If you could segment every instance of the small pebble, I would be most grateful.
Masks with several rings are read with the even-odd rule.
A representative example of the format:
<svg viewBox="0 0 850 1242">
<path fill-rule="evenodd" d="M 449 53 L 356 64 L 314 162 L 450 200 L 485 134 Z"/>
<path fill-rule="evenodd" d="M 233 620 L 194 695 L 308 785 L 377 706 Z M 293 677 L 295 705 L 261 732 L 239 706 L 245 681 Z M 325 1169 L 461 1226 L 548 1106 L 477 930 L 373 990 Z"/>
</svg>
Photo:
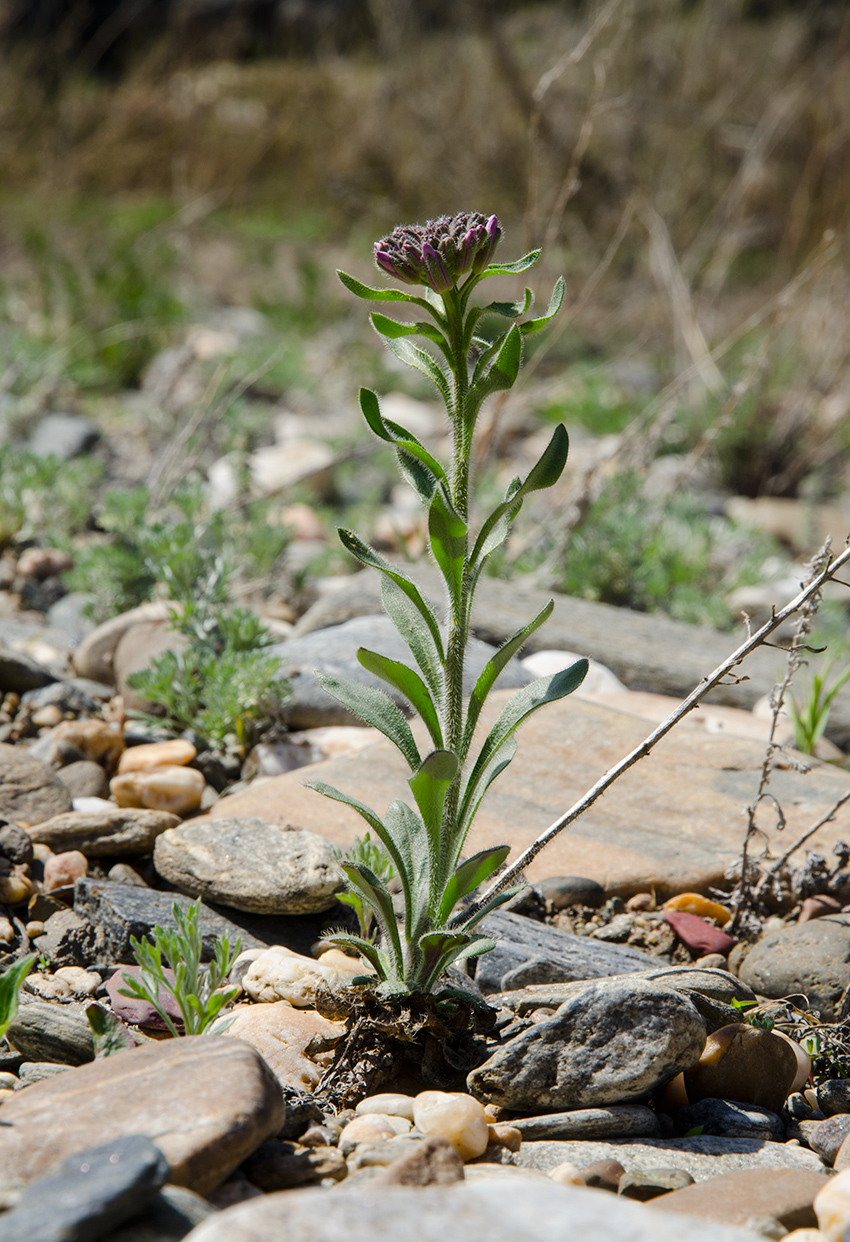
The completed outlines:
<svg viewBox="0 0 850 1242">
<path fill-rule="evenodd" d="M 171 740 L 129 747 L 122 754 L 118 766 L 118 774 L 140 771 L 165 765 L 186 765 L 197 756 L 197 748 L 187 739 L 177 738 Z"/>
<path fill-rule="evenodd" d="M 820 1232 L 826 1242 L 843 1242 L 847 1230 L 850 1226 L 850 1169 L 836 1174 L 816 1195 L 814 1201 L 814 1208 Z"/>
<path fill-rule="evenodd" d="M 204 774 L 194 769 L 170 764 L 117 775 L 110 781 L 110 791 L 118 806 L 163 811 L 179 815 L 185 815 L 199 808 L 205 785 Z"/>
<path fill-rule="evenodd" d="M 32 920 L 25 925 L 25 929 L 29 938 L 34 939 L 45 934 L 45 925 L 43 921 L 39 920 Z"/>
<path fill-rule="evenodd" d="M 605 1159 L 591 1163 L 581 1171 L 586 1186 L 616 1193 L 618 1189 L 620 1179 L 624 1176 L 626 1170 L 618 1161 L 611 1159 Z"/>
<path fill-rule="evenodd" d="M 519 1151 L 522 1143 L 522 1133 L 516 1128 L 506 1123 L 490 1123 L 488 1127 L 488 1147 L 503 1147 L 512 1152 Z"/>
<path fill-rule="evenodd" d="M 12 868 L 11 873 L 6 875 L 0 875 L 0 903 L 14 907 L 29 899 L 35 891 L 34 883 L 27 873 L 28 869 L 24 864 Z"/>
<path fill-rule="evenodd" d="M 72 886 L 77 879 L 85 877 L 88 872 L 88 861 L 84 854 L 76 850 L 54 854 L 44 866 L 44 892 L 49 893 Z"/>
<path fill-rule="evenodd" d="M 414 1121 L 418 1129 L 427 1134 L 438 1134 L 451 1142 L 463 1160 L 470 1160 L 483 1154 L 487 1147 L 489 1138 L 488 1125 L 482 1104 L 467 1094 L 426 1091 L 416 1096 L 414 1103 Z"/>
<path fill-rule="evenodd" d="M 357 1104 L 355 1111 L 357 1115 L 376 1114 L 382 1114 L 404 1118 L 412 1123 L 414 1119 L 414 1097 L 398 1093 L 386 1093 L 366 1097 Z"/>
<path fill-rule="evenodd" d="M 358 1144 L 379 1142 L 396 1137 L 401 1131 L 393 1124 L 405 1120 L 378 1114 L 357 1116 L 344 1127 L 339 1137 L 338 1147 L 344 1155 L 352 1151 Z"/>
<path fill-rule="evenodd" d="M 32 716 L 32 723 L 39 728 L 52 728 L 59 724 L 63 719 L 63 714 L 60 708 L 55 704 L 48 704 L 36 710 Z"/>
<path fill-rule="evenodd" d="M 13 926 L 10 920 L 4 917 L 0 917 L 0 943 L 7 944 L 13 942 L 16 934 Z"/>
<path fill-rule="evenodd" d="M 568 1162 L 562 1162 L 551 1169 L 548 1173 L 548 1177 L 559 1185 L 565 1185 L 586 1186 L 587 1184 L 584 1177 L 575 1164 Z"/>
</svg>

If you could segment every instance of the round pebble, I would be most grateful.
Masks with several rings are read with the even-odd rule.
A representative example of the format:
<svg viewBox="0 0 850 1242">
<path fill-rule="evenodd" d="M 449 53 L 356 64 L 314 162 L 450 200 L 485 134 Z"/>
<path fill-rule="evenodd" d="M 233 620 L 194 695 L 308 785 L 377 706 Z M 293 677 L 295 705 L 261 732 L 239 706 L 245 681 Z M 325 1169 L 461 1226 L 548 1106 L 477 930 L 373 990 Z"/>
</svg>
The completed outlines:
<svg viewBox="0 0 850 1242">
<path fill-rule="evenodd" d="M 394 1138 L 400 1133 L 409 1131 L 410 1123 L 406 1122 L 406 1130 L 398 1129 L 397 1125 L 406 1119 L 380 1114 L 370 1114 L 356 1117 L 344 1127 L 339 1137 L 338 1145 L 343 1154 L 350 1152 L 360 1143 L 372 1143 L 385 1141 Z"/>
<path fill-rule="evenodd" d="M 487 1148 L 489 1137 L 488 1125 L 482 1104 L 471 1096 L 463 1093 L 450 1093 L 435 1091 L 425 1091 L 416 1096 L 414 1103 L 414 1123 L 423 1133 L 440 1135 L 450 1141 L 464 1161 L 480 1156 Z"/>
<path fill-rule="evenodd" d="M 558 1184 L 565 1185 L 586 1186 L 585 1179 L 575 1164 L 568 1162 L 562 1162 L 551 1169 L 548 1173 L 548 1177 Z"/>
<path fill-rule="evenodd" d="M 385 1093 L 366 1097 L 357 1104 L 355 1111 L 358 1115 L 375 1114 L 382 1114 L 404 1118 L 412 1123 L 414 1119 L 414 1097 L 398 1093 Z"/>
<path fill-rule="evenodd" d="M 118 775 L 143 770 L 165 765 L 186 765 L 197 756 L 197 748 L 187 739 L 177 738 L 167 741 L 143 744 L 126 749 L 122 755 L 118 765 Z"/>
<path fill-rule="evenodd" d="M 169 764 L 116 775 L 110 782 L 110 792 L 119 806 L 149 809 L 184 815 L 199 808 L 205 785 L 204 775 L 197 770 L 173 764 Z"/>
<path fill-rule="evenodd" d="M 72 850 L 53 855 L 46 863 L 44 869 L 44 892 L 49 893 L 71 886 L 79 878 L 85 877 L 88 872 L 88 861 L 84 854 L 76 850 Z"/>
</svg>

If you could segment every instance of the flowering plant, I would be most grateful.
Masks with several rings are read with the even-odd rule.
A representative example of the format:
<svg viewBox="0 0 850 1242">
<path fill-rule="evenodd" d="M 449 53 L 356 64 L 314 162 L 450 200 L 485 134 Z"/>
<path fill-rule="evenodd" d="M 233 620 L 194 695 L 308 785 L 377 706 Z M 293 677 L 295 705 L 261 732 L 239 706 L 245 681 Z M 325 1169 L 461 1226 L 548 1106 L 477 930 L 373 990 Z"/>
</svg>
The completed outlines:
<svg viewBox="0 0 850 1242">
<path fill-rule="evenodd" d="M 370 321 L 395 355 L 433 382 L 446 406 L 452 430 L 452 458 L 446 469 L 410 431 L 382 416 L 375 392 L 360 389 L 360 407 L 372 432 L 395 448 L 401 470 L 427 508 L 430 551 L 445 580 L 448 618 L 445 628 L 410 576 L 347 530 L 338 531 L 343 544 L 361 563 L 381 570 L 383 605 L 410 649 L 412 665 L 360 648 L 359 662 L 402 695 L 422 721 L 433 748 L 422 754 L 404 713 L 385 692 L 326 674 L 319 679 L 325 690 L 393 742 L 411 769 L 409 784 L 415 806 L 395 800 L 382 817 L 356 799 L 322 782 L 312 788 L 357 810 L 383 844 L 402 886 L 404 914 L 398 921 L 387 885 L 361 860 L 340 864 L 349 886 L 373 912 L 381 935 L 377 943 L 363 936 L 338 934 L 330 939 L 361 954 L 375 968 L 383 997 L 431 990 L 448 964 L 491 950 L 494 942 L 475 932 L 476 923 L 517 890 L 502 891 L 467 917 L 462 901 L 505 862 L 510 846 L 493 846 L 463 860 L 463 845 L 485 792 L 516 754 L 515 730 L 534 710 L 575 690 L 587 672 L 586 660 L 523 687 L 505 706 L 474 755 L 471 746 L 486 698 L 507 662 L 552 612 L 552 601 L 501 646 L 484 667 L 467 702 L 464 698 L 464 667 L 474 590 L 487 559 L 503 543 L 528 493 L 553 486 L 562 473 L 569 449 L 566 429 L 559 425 L 538 462 L 524 479 L 513 478 L 502 500 L 473 533 L 470 528 L 471 457 L 476 420 L 484 399 L 515 384 L 521 362 L 523 337 L 542 329 L 559 310 L 565 289 L 560 277 L 544 315 L 524 320 L 533 299 L 529 288 L 521 301 L 470 306 L 470 296 L 484 278 L 521 273 L 537 262 L 539 250 L 509 264 L 492 262 L 502 230 L 496 217 L 464 213 L 394 230 L 375 245 L 375 262 L 389 277 L 424 288 L 422 296 L 392 288 L 370 288 L 342 271 L 338 277 L 353 294 L 370 302 L 400 302 L 424 311 L 428 319 L 405 323 L 373 311 Z M 487 315 L 512 322 L 492 340 L 477 334 L 478 324 Z M 412 345 L 414 335 L 432 349 Z"/>
</svg>

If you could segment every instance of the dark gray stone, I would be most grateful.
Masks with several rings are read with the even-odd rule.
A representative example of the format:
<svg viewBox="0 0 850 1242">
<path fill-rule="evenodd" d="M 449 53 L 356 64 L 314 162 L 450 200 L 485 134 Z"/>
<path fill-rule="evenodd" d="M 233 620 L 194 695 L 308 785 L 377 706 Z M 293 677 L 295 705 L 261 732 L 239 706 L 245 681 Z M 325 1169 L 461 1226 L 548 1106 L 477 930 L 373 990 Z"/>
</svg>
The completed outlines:
<svg viewBox="0 0 850 1242">
<path fill-rule="evenodd" d="M 572 905 L 582 905 L 596 908 L 602 905 L 605 899 L 605 889 L 600 883 L 586 877 L 570 876 L 552 876 L 536 882 L 534 887 L 542 896 L 549 907 L 556 911 Z"/>
<path fill-rule="evenodd" d="M 20 747 L 0 743 L 0 816 L 22 824 L 36 825 L 53 816 L 72 809 L 72 799 L 69 791 L 46 764 L 30 756 Z"/>
<path fill-rule="evenodd" d="M 817 1099 L 820 1107 L 827 1117 L 838 1114 L 850 1113 L 850 1079 L 832 1079 L 820 1083 L 817 1088 Z"/>
<path fill-rule="evenodd" d="M 172 910 L 175 902 L 184 913 L 192 901 L 182 894 L 162 892 L 145 887 L 86 879 L 76 881 L 74 896 L 74 910 L 76 914 L 98 928 L 103 935 L 103 950 L 107 961 L 129 963 L 134 961 L 130 942 L 131 936 L 140 939 L 149 937 L 156 924 L 176 931 Z M 265 942 L 252 936 L 202 903 L 200 910 L 199 923 L 203 938 L 203 960 L 212 960 L 216 938 L 226 936 L 232 945 L 241 936 L 243 949 L 265 947 Z"/>
<path fill-rule="evenodd" d="M 574 935 L 518 915 L 497 911 L 484 919 L 479 925 L 481 933 L 496 940 L 496 949 L 477 960 L 475 978 L 484 993 L 515 990 L 536 983 L 554 983 L 599 978 L 657 968 L 657 959 L 638 950 Z"/>
<path fill-rule="evenodd" d="M 55 704 L 63 713 L 68 712 L 80 717 L 88 717 L 100 714 L 101 704 L 82 689 L 75 682 L 62 680 L 31 690 L 22 696 L 22 700 L 37 708 Z"/>
<path fill-rule="evenodd" d="M 323 725 L 363 723 L 321 689 L 314 675 L 315 670 L 386 691 L 404 710 L 408 708 L 407 701 L 373 674 L 367 672 L 356 658 L 357 649 L 362 646 L 403 662 L 411 662 L 409 649 L 387 616 L 367 616 L 354 619 L 268 648 L 267 653 L 280 659 L 281 672 L 290 679 L 292 694 L 283 709 L 284 720 L 293 728 L 306 728 Z M 484 666 L 494 653 L 493 646 L 473 640 L 467 650 L 466 689 L 468 694 Z M 523 686 L 535 679 L 513 660 L 508 663 L 497 684 L 500 689 Z"/>
<path fill-rule="evenodd" d="M 0 1242 L 89 1242 L 101 1238 L 109 1230 L 129 1219 L 152 1202 L 169 1174 L 169 1164 L 162 1152 L 145 1136 L 140 1134 L 115 1139 L 112 1143 L 85 1150 L 63 1162 L 56 1173 L 40 1178 L 25 1189 L 16 1207 L 0 1217 Z"/>
<path fill-rule="evenodd" d="M 75 1005 L 58 1005 L 41 1001 L 33 1001 L 21 1005 L 6 1032 L 7 1041 L 30 1062 L 51 1062 L 68 1066 L 80 1066 L 95 1059 L 91 1029 L 82 1007 Z"/>
<path fill-rule="evenodd" d="M 625 1173 L 618 1184 L 618 1194 L 626 1198 L 642 1202 L 646 1202 L 669 1192 L 682 1189 L 695 1183 L 695 1179 L 686 1170 L 675 1168 L 656 1168 L 658 1169 L 638 1170 Z"/>
<path fill-rule="evenodd" d="M 768 1141 L 783 1142 L 785 1138 L 785 1129 L 783 1121 L 777 1114 L 759 1106 L 721 1099 L 707 1098 L 680 1108 L 675 1115 L 676 1129 L 683 1135 L 697 1126 L 701 1126 L 703 1134 L 720 1137 L 762 1139 Z"/>
<path fill-rule="evenodd" d="M 740 1012 L 731 1005 L 732 999 L 754 1002 L 756 998 L 752 990 L 726 971 L 718 969 L 678 966 L 660 968 L 640 972 L 636 977 L 670 987 L 688 997 L 698 1008 L 704 1000 L 715 1002 L 724 1012 L 726 1007 L 737 1015 L 735 1021 L 740 1021 Z M 543 1006 L 556 1008 L 583 990 L 583 981 L 533 985 L 505 992 L 497 997 L 491 997 L 491 1003 L 502 1005 L 523 1016 Z"/>
<path fill-rule="evenodd" d="M 520 1117 L 511 1120 L 510 1124 L 520 1131 L 524 1141 L 619 1138 L 630 1136 L 661 1137 L 661 1130 L 657 1115 L 645 1105 L 612 1105 L 607 1107 L 581 1109 L 530 1117 Z"/>
<path fill-rule="evenodd" d="M 62 909 L 52 914 L 45 920 L 45 932 L 37 940 L 37 950 L 55 969 L 64 966 L 74 966 L 87 967 L 94 959 L 101 960 L 104 954 L 103 938 L 98 927 L 69 909 Z"/>
<path fill-rule="evenodd" d="M 0 856 L 7 859 L 14 864 L 30 864 L 33 859 L 33 841 L 29 834 L 14 823 L 0 821 Z"/>
<path fill-rule="evenodd" d="M 824 1021 L 831 1022 L 838 1019 L 841 1002 L 850 976 L 850 914 L 824 916 L 802 924 L 786 925 L 776 930 L 768 931 L 750 950 L 740 970 L 740 978 L 756 992 L 771 999 L 798 993 L 806 994 L 811 1007 L 819 1011 Z"/>
<path fill-rule="evenodd" d="M 179 1242 L 197 1225 L 215 1213 L 216 1209 L 200 1195 L 185 1187 L 166 1184 L 161 1188 L 142 1214 L 132 1219 L 107 1235 L 102 1242 Z"/>
<path fill-rule="evenodd" d="M 29 656 L 21 652 L 0 644 L 0 692 L 12 692 L 20 694 L 57 682 L 57 678 L 49 671 Z"/>
<path fill-rule="evenodd" d="M 56 412 L 47 414 L 39 421 L 30 438 L 28 445 L 29 451 L 40 457 L 56 456 L 65 462 L 90 449 L 99 440 L 100 432 L 93 422 L 83 416 L 70 413 Z"/>
<path fill-rule="evenodd" d="M 507 1041 L 467 1077 L 469 1091 L 478 1098 L 520 1111 L 593 1108 L 613 1104 L 628 1103 L 647 1098 L 654 1090 L 697 1062 L 706 1041 L 705 1021 L 688 999 L 671 989 L 633 977 L 627 980 L 614 978 L 593 982 L 552 1014 Z"/>
</svg>

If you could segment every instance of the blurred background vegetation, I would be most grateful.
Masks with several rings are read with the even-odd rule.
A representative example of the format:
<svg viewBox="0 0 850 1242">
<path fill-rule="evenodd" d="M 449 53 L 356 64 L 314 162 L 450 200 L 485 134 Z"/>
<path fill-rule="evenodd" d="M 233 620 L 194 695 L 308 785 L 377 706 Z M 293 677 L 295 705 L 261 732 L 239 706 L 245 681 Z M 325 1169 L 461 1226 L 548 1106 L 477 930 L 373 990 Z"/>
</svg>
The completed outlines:
<svg viewBox="0 0 850 1242">
<path fill-rule="evenodd" d="M 511 544 L 498 572 L 523 570 L 572 593 L 724 627 L 734 624 L 745 587 L 779 579 L 830 530 L 840 542 L 850 527 L 847 458 L 850 436 L 848 226 L 850 222 L 850 8 L 841 0 L 345 0 L 5 0 L 0 5 L 0 498 L 15 537 L 76 543 L 75 588 L 115 573 L 112 606 L 124 607 L 151 592 L 150 559 L 132 530 L 161 522 L 180 487 L 204 482 L 216 461 L 236 461 L 236 518 L 227 531 L 252 529 L 248 455 L 273 445 L 279 410 L 309 411 L 338 457 L 332 483 L 282 498 L 309 501 L 326 527 L 391 500 L 392 465 L 337 425 L 361 381 L 423 398 L 391 365 L 333 274 L 340 265 L 369 280 L 372 241 L 397 223 L 470 208 L 500 215 L 508 258 L 541 244 L 545 255 L 531 282 L 543 300 L 560 271 L 568 278 L 567 308 L 530 357 L 517 397 L 494 405 L 482 428 L 483 489 L 497 488 L 535 431 L 563 418 L 573 432 L 575 467 L 540 530 Z M 27 456 L 28 428 L 47 411 L 72 410 L 95 421 L 108 447 L 57 472 Z M 191 333 L 234 328 L 233 312 L 254 312 L 263 329 L 241 331 L 224 359 Z M 189 395 L 156 378 L 189 342 L 201 374 Z M 269 557 L 236 543 L 232 561 L 270 573 Z M 329 546 L 298 573 L 340 569 Z M 415 551 L 415 533 L 398 534 L 396 551 Z M 829 624 L 842 637 L 848 620 L 840 608 Z M 115 490 L 146 489 L 120 503 Z"/>
</svg>

